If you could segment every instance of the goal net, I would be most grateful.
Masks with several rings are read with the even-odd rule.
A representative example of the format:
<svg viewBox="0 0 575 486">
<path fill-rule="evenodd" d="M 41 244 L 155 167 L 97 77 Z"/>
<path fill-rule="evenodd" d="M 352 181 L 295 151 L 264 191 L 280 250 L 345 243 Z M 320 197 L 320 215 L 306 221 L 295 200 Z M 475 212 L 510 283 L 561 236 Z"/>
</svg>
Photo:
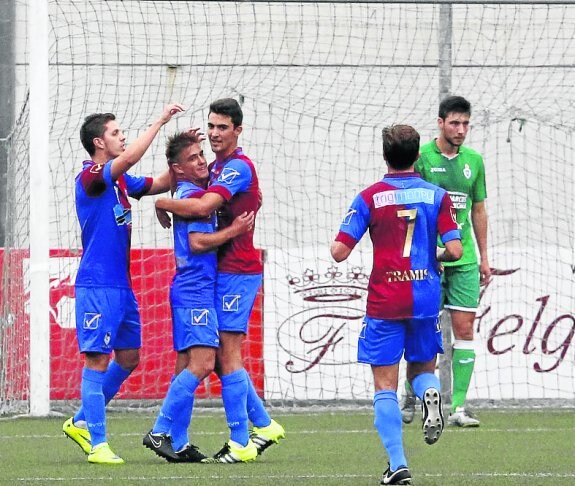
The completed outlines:
<svg viewBox="0 0 575 486">
<path fill-rule="evenodd" d="M 466 96 L 472 103 L 472 127 L 466 143 L 483 154 L 487 171 L 490 263 L 494 270 L 493 282 L 483 290 L 476 324 L 477 358 L 469 399 L 501 404 L 511 400 L 573 405 L 575 378 L 575 245 L 572 201 L 575 188 L 574 129 L 575 12 L 569 3 L 494 2 L 461 4 L 354 2 L 290 2 L 50 0 L 50 228 L 51 400 L 78 399 L 81 368 L 74 331 L 74 283 L 81 247 L 73 195 L 74 178 L 86 156 L 79 141 L 79 128 L 86 114 L 114 111 L 131 142 L 169 102 L 182 102 L 189 110 L 165 127 L 134 173 L 157 174 L 167 166 L 162 152 L 167 135 L 191 125 L 205 127 L 209 102 L 222 97 L 236 97 L 244 108 L 244 130 L 239 141 L 258 169 L 264 201 L 257 223 L 256 242 L 265 252 L 264 284 L 246 343 L 247 362 L 261 394 L 273 402 L 371 400 L 373 392 L 370 368 L 356 363 L 356 341 L 362 322 L 371 257 L 369 240 L 359 245 L 346 264 L 336 264 L 329 258 L 329 246 L 355 193 L 384 175 L 380 129 L 391 123 L 406 123 L 418 128 L 424 142 L 437 135 L 437 109 L 441 91 Z M 161 399 L 166 391 L 174 365 L 169 317 L 168 288 L 172 273 L 171 234 L 156 223 L 152 197 L 133 204 L 132 274 L 142 313 L 144 342 L 141 365 L 120 392 L 119 399 Z M 0 407 L 11 400 L 11 373 L 22 374 L 26 390 L 26 257 L 7 265 L 9 250 L 25 248 L 25 238 L 10 241 L 4 251 L 1 330 L 2 341 Z M 12 149 L 10 175 L 15 188 L 25 173 Z M 210 379 L 202 389 L 203 397 L 218 396 L 217 380 Z M 26 197 L 9 201 L 25 220 Z M 447 7 L 450 17 L 448 37 L 443 26 Z M 15 271 L 24 285 L 10 285 Z M 26 65 L 22 65 L 20 83 L 25 86 Z M 16 324 L 7 315 L 22 318 Z"/>
</svg>

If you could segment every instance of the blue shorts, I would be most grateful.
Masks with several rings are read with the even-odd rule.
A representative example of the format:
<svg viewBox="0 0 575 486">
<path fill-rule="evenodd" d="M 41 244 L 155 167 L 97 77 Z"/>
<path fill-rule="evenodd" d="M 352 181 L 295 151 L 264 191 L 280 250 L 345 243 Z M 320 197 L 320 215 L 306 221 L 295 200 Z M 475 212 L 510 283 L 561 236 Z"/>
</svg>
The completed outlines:
<svg viewBox="0 0 575 486">
<path fill-rule="evenodd" d="M 181 308 L 172 308 L 172 323 L 173 345 L 175 351 L 180 352 L 194 346 L 214 347 L 217 348 L 219 344 L 218 326 L 216 312 L 214 308 Z"/>
<path fill-rule="evenodd" d="M 251 275 L 218 273 L 216 285 L 216 291 L 215 302 L 219 331 L 247 333 L 249 319 L 257 294 L 262 282 L 262 274 Z"/>
<path fill-rule="evenodd" d="M 115 349 L 139 349 L 141 345 L 141 327 L 140 316 L 136 299 L 132 289 L 124 288 L 76 287 L 75 309 L 76 317 L 76 330 L 80 352 L 91 352 L 109 354 Z"/>
<path fill-rule="evenodd" d="M 358 340 L 358 362 L 364 363 L 376 366 L 386 366 L 398 364 L 404 354 L 406 362 L 426 362 L 434 359 L 436 355 L 443 353 L 442 336 L 439 317 L 422 319 L 386 320 L 377 319 L 366 316 Z"/>
</svg>

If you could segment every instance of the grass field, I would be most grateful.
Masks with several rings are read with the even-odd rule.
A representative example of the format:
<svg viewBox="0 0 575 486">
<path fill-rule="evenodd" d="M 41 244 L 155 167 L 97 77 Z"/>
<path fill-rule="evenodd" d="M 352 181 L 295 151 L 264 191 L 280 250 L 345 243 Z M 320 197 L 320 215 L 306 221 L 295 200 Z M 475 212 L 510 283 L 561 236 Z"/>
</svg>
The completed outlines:
<svg viewBox="0 0 575 486">
<path fill-rule="evenodd" d="M 61 425 L 66 417 L 41 419 L 25 418 L 0 419 L 0 484 L 37 485 L 77 485 L 92 484 L 115 485 L 213 484 L 264 485 L 275 484 L 354 485 L 377 485 L 387 460 L 372 423 L 373 419 L 370 409 L 356 411 L 327 410 L 299 413 L 273 411 L 273 416 L 285 426 L 287 435 L 285 440 L 269 449 L 253 464 L 231 465 L 168 464 L 141 445 L 142 438 L 155 420 L 152 414 L 114 412 L 109 414 L 109 440 L 114 450 L 127 461 L 124 466 L 100 466 L 88 464 L 80 448 L 62 434 Z M 404 442 L 414 485 L 575 485 L 575 410 L 500 411 L 484 410 L 479 413 L 482 423 L 479 429 L 466 430 L 447 428 L 438 444 L 430 446 L 424 444 L 419 422 L 404 427 Z M 203 452 L 212 453 L 220 449 L 227 437 L 224 418 L 220 411 L 198 409 L 192 424 L 192 438 Z"/>
</svg>

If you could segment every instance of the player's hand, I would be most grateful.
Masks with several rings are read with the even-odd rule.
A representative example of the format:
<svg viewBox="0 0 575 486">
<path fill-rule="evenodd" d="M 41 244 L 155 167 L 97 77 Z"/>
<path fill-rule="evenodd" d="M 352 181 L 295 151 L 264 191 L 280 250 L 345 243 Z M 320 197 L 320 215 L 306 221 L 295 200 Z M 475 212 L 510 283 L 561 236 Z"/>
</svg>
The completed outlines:
<svg viewBox="0 0 575 486">
<path fill-rule="evenodd" d="M 204 132 L 201 131 L 201 128 L 197 127 L 192 127 L 186 130 L 186 132 L 190 135 L 197 138 L 198 142 L 202 142 L 206 140 L 206 136 Z"/>
<path fill-rule="evenodd" d="M 236 235 L 242 234 L 248 231 L 253 230 L 255 222 L 255 214 L 252 210 L 250 213 L 245 212 L 235 218 L 231 225 L 236 231 Z"/>
<path fill-rule="evenodd" d="M 161 116 L 160 117 L 160 121 L 162 125 L 170 121 L 173 116 L 178 113 L 185 111 L 185 109 L 182 105 L 175 103 L 169 104 L 165 106 Z"/>
<path fill-rule="evenodd" d="M 481 260 L 479 269 L 480 273 L 480 285 L 483 286 L 487 285 L 491 280 L 492 275 L 490 266 L 487 260 Z"/>
<path fill-rule="evenodd" d="M 156 216 L 158 220 L 162 227 L 167 229 L 171 228 L 172 223 L 171 218 L 169 214 L 166 210 L 163 209 L 158 207 L 157 200 L 156 203 L 155 208 L 156 212 Z"/>
</svg>

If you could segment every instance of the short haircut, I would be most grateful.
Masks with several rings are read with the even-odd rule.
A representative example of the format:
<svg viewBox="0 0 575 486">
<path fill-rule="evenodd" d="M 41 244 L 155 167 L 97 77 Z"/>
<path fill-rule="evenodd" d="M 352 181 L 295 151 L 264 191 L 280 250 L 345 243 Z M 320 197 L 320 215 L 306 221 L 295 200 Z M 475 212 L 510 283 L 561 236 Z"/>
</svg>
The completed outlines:
<svg viewBox="0 0 575 486">
<path fill-rule="evenodd" d="M 93 140 L 96 138 L 103 138 L 107 123 L 116 119 L 115 115 L 111 113 L 96 113 L 90 115 L 85 118 L 80 130 L 80 138 L 83 146 L 90 156 L 94 155 L 96 151 Z"/>
<path fill-rule="evenodd" d="M 391 167 L 397 170 L 403 170 L 407 169 L 415 163 L 419 156 L 420 136 L 418 132 L 412 127 L 408 125 L 393 125 L 383 129 L 382 132 L 384 158 Z"/>
<path fill-rule="evenodd" d="M 166 149 L 165 154 L 167 159 L 168 165 L 171 165 L 179 162 L 179 158 L 183 150 L 192 145 L 201 143 L 200 136 L 197 132 L 184 131 L 176 133 L 168 138 L 166 145 Z"/>
<path fill-rule="evenodd" d="M 209 113 L 214 113 L 220 115 L 229 116 L 231 119 L 234 127 L 241 126 L 243 121 L 243 113 L 239 103 L 235 99 L 231 98 L 224 98 L 215 101 L 211 103 L 209 109 Z"/>
<path fill-rule="evenodd" d="M 445 120 L 450 113 L 462 113 L 471 115 L 471 103 L 464 98 L 460 96 L 448 96 L 441 101 L 439 107 L 438 114 L 439 118 Z"/>
</svg>

